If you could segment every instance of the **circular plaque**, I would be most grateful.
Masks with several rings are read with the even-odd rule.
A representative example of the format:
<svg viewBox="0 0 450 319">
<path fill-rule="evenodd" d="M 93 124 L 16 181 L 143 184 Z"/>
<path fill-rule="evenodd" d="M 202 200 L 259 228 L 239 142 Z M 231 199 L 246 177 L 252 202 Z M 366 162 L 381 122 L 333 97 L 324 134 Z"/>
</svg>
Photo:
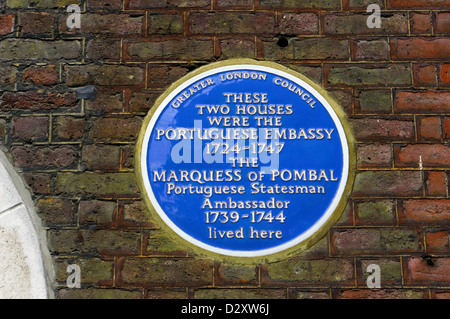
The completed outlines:
<svg viewBox="0 0 450 319">
<path fill-rule="evenodd" d="M 342 111 L 324 90 L 296 72 L 277 64 L 241 59 L 215 63 L 198 69 L 173 84 L 156 102 L 143 124 L 137 147 L 137 174 L 144 198 L 156 220 L 173 234 L 184 239 L 191 247 L 198 247 L 203 251 L 236 257 L 260 257 L 309 247 L 322 237 L 337 220 L 345 207 L 353 180 L 353 139 Z"/>
</svg>

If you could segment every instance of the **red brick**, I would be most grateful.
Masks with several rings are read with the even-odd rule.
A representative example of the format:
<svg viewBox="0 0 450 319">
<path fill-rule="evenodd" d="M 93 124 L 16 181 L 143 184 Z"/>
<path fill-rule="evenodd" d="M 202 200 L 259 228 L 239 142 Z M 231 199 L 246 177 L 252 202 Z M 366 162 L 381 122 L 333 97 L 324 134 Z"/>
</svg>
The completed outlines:
<svg viewBox="0 0 450 319">
<path fill-rule="evenodd" d="M 120 39 L 96 38 L 95 39 L 88 41 L 86 47 L 86 57 L 91 60 L 108 61 L 120 61 L 120 55 L 121 43 Z"/>
<path fill-rule="evenodd" d="M 236 14 L 236 12 L 218 12 L 214 13 L 193 13 L 189 15 L 189 31 L 193 34 L 237 34 L 273 34 L 275 29 L 275 17 L 273 14 L 261 13 L 244 13 Z"/>
<path fill-rule="evenodd" d="M 12 133 L 13 137 L 19 138 L 24 140 L 31 141 L 41 140 L 48 139 L 48 117 L 22 117 L 13 120 L 13 129 Z"/>
<path fill-rule="evenodd" d="M 51 13 L 41 12 L 18 12 L 18 23 L 20 28 L 20 32 L 24 34 L 51 34 L 53 30 L 53 26 L 55 22 L 55 14 Z"/>
<path fill-rule="evenodd" d="M 26 182 L 30 187 L 34 194 L 50 194 L 50 187 L 51 175 L 43 173 L 24 173 L 24 178 Z"/>
<path fill-rule="evenodd" d="M 362 289 L 342 290 L 332 297 L 338 299 L 388 299 L 392 300 L 397 299 L 419 299 L 427 297 L 427 292 L 421 290 L 403 289 L 391 289 L 383 287 L 383 289 Z"/>
<path fill-rule="evenodd" d="M 419 87 L 426 86 L 436 86 L 437 76 L 436 69 L 434 65 L 414 65 L 413 70 L 414 85 Z"/>
<path fill-rule="evenodd" d="M 391 167 L 392 163 L 392 153 L 390 144 L 358 144 L 357 152 L 358 154 L 358 165 L 361 167 Z"/>
<path fill-rule="evenodd" d="M 43 169 L 62 168 L 73 168 L 77 163 L 77 157 L 78 151 L 74 148 L 70 146 L 52 147 L 42 147 L 20 146 L 16 146 L 11 149 L 11 154 L 14 160 L 16 166 L 23 168 L 39 168 Z"/>
<path fill-rule="evenodd" d="M 414 125 L 412 121 L 408 120 L 395 120 L 365 118 L 363 119 L 355 119 L 351 121 L 354 131 L 355 136 L 358 141 L 368 140 L 369 141 L 373 140 L 380 141 L 391 141 L 412 140 L 414 137 Z"/>
<path fill-rule="evenodd" d="M 82 138 L 84 133 L 85 127 L 85 120 L 82 118 L 77 118 L 69 116 L 62 116 L 58 117 L 54 120 L 53 127 L 53 138 L 60 140 L 76 140 Z"/>
<path fill-rule="evenodd" d="M 418 140 L 421 141 L 438 141 L 440 140 L 442 135 L 441 131 L 440 118 L 438 117 L 423 117 L 418 119 L 417 130 Z"/>
<path fill-rule="evenodd" d="M 449 252 L 449 235 L 447 231 L 435 231 L 433 232 L 427 232 L 426 237 L 426 247 L 427 247 L 426 251 L 428 252 L 432 252 L 436 253 L 441 252 Z"/>
<path fill-rule="evenodd" d="M 91 34 L 124 35 L 128 36 L 133 35 L 138 35 L 142 34 L 144 29 L 145 17 L 144 15 L 117 14 L 102 14 L 86 13 L 81 15 L 81 29 L 75 28 L 69 29 L 66 22 L 69 14 L 61 15 L 60 20 L 59 31 L 64 34 Z"/>
<path fill-rule="evenodd" d="M 285 35 L 315 34 L 318 34 L 319 30 L 319 21 L 318 16 L 314 13 L 281 13 L 280 21 L 276 27 L 277 33 Z"/>
<path fill-rule="evenodd" d="M 133 92 L 131 95 L 129 102 L 129 109 L 128 107 L 129 112 L 134 113 L 147 113 L 150 108 L 152 108 L 156 100 L 160 95 L 160 92 Z"/>
<path fill-rule="evenodd" d="M 42 110 L 46 110 L 62 108 L 70 108 L 78 106 L 78 101 L 74 93 L 58 93 L 54 92 L 48 93 L 33 91 L 29 91 L 25 92 L 11 92 L 5 93 L 0 101 L 0 109 L 4 110 L 17 109 Z"/>
<path fill-rule="evenodd" d="M 411 199 L 405 201 L 399 205 L 399 222 L 403 224 L 410 224 L 433 225 L 437 226 L 450 224 L 450 199 Z"/>
<path fill-rule="evenodd" d="M 351 41 L 352 56 L 352 60 L 359 60 L 357 61 L 366 60 L 389 60 L 389 46 L 387 40 L 380 38 L 365 40 L 357 40 Z"/>
<path fill-rule="evenodd" d="M 415 196 L 422 195 L 423 191 L 423 182 L 421 172 L 417 171 L 398 171 L 388 170 L 384 171 L 379 170 L 375 171 L 365 171 L 359 172 L 356 176 L 353 189 L 353 196 L 358 197 L 366 197 L 381 196 L 385 197 L 400 196 Z"/>
<path fill-rule="evenodd" d="M 422 167 L 445 167 L 450 165 L 450 145 L 434 144 L 412 144 L 410 145 L 402 146 L 398 146 L 394 147 L 394 162 L 396 167 L 419 167 L 419 162 L 422 161 Z"/>
<path fill-rule="evenodd" d="M 184 66 L 160 65 L 150 65 L 148 71 L 148 85 L 154 87 L 166 87 L 188 73 L 189 69 Z"/>
<path fill-rule="evenodd" d="M 411 60 L 446 59 L 450 59 L 450 38 L 419 38 L 415 37 L 413 38 L 393 39 L 390 41 L 391 47 L 391 56 L 393 60 Z"/>
<path fill-rule="evenodd" d="M 107 89 L 107 88 L 100 87 L 96 94 L 95 99 L 86 101 L 86 109 L 91 113 L 102 113 L 106 112 L 111 113 L 117 113 L 122 112 L 123 108 L 123 92 L 120 91 Z"/>
<path fill-rule="evenodd" d="M 428 286 L 433 285 L 441 286 L 450 284 L 450 276 L 448 275 L 450 272 L 450 258 L 431 258 L 432 265 L 425 259 L 421 257 L 412 257 L 405 260 L 406 265 L 405 272 L 405 285 L 424 285 Z"/>
<path fill-rule="evenodd" d="M 255 50 L 255 40 L 250 38 L 244 39 L 246 38 L 241 38 L 237 39 L 223 39 L 219 40 L 220 47 L 221 51 L 221 56 L 220 54 L 221 59 L 238 58 L 254 58 L 256 53 Z"/>
<path fill-rule="evenodd" d="M 440 196 L 446 196 L 447 185 L 448 185 L 446 172 L 440 171 L 429 171 L 428 174 L 426 181 L 426 191 L 427 195 L 431 196 L 435 195 Z"/>
<path fill-rule="evenodd" d="M 89 170 L 101 170 L 105 171 L 112 170 L 118 170 L 120 167 L 120 147 L 114 145 L 95 144 L 91 145 L 84 145 L 82 151 L 82 164 Z"/>
<path fill-rule="evenodd" d="M 419 8 L 417 9 L 428 8 L 435 9 L 437 5 L 441 6 L 439 7 L 450 6 L 450 0 L 437 0 L 439 1 L 433 0 L 388 0 L 388 4 L 387 8 L 406 8 L 404 9 L 413 8 Z"/>
<path fill-rule="evenodd" d="M 450 117 L 446 117 L 444 123 L 443 127 L 444 131 L 444 138 L 446 139 L 450 139 Z"/>
<path fill-rule="evenodd" d="M 90 137 L 95 140 L 122 141 L 135 141 L 138 135 L 141 123 L 141 119 L 137 118 L 99 118 L 94 121 L 93 126 L 90 132 Z"/>
<path fill-rule="evenodd" d="M 413 92 L 405 91 L 396 92 L 394 100 L 394 112 L 399 113 L 425 113 L 429 112 L 434 113 L 444 113 L 450 111 L 450 91 L 430 91 L 417 91 Z"/>
<path fill-rule="evenodd" d="M 386 254 L 400 252 L 408 252 L 421 251 L 422 247 L 421 240 L 421 236 L 419 232 L 413 229 L 370 228 L 362 229 L 347 229 L 332 231 L 331 234 L 331 250 L 332 254 L 343 255 L 351 255 L 381 253 Z"/>
<path fill-rule="evenodd" d="M 436 26 L 435 33 L 440 34 L 444 34 L 448 36 L 450 32 L 450 12 L 439 12 L 437 13 L 436 14 Z"/>
<path fill-rule="evenodd" d="M 65 67 L 66 75 L 66 84 L 69 86 L 84 86 L 88 85 L 111 86 L 122 86 L 139 85 L 143 83 L 144 77 L 144 72 L 143 68 L 135 66 L 117 65 L 95 65 L 92 64 L 88 65 L 69 65 Z"/>
<path fill-rule="evenodd" d="M 24 70 L 22 77 L 22 81 L 26 83 L 32 83 L 38 85 L 52 85 L 58 83 L 59 73 L 57 70 L 55 65 L 49 65 L 47 66 L 32 66 Z"/>
<path fill-rule="evenodd" d="M 192 0 L 188 1 L 174 0 L 130 0 L 128 6 L 129 8 L 134 9 L 145 9 L 168 8 L 205 8 L 209 9 L 211 5 L 211 0 Z"/>
<path fill-rule="evenodd" d="M 431 21 L 431 17 L 430 13 L 415 12 L 410 15 L 410 19 L 411 33 L 418 34 L 424 34 L 431 33 L 432 29 Z"/>
<path fill-rule="evenodd" d="M 6 14 L 8 15 L 0 15 L 0 35 L 3 35 L 11 33 L 14 31 L 14 15 L 10 14 Z"/>
<path fill-rule="evenodd" d="M 440 66 L 439 75 L 440 79 L 439 84 L 443 86 L 450 86 L 450 64 L 444 64 Z"/>
</svg>

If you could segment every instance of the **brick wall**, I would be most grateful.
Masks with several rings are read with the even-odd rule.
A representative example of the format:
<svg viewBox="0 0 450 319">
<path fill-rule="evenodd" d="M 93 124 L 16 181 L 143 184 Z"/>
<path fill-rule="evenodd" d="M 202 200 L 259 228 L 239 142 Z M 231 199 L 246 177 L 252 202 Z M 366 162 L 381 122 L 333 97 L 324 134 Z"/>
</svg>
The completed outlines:
<svg viewBox="0 0 450 319">
<path fill-rule="evenodd" d="M 450 162 L 450 0 L 322 0 L 300 1 L 276 0 L 40 0 L 1 0 L 0 6 L 0 140 L 2 147 L 29 186 L 39 215 L 47 232 L 49 249 L 54 259 L 58 298 L 348 298 L 450 298 L 450 202 L 448 185 Z M 249 265 L 239 265 L 196 256 L 169 240 L 157 224 L 148 218 L 134 175 L 134 147 L 142 120 L 157 97 L 173 82 L 197 67 L 215 61 L 239 57 L 275 61 L 302 73 L 331 92 L 348 115 L 357 141 L 357 176 L 349 204 L 340 221 L 311 249 L 291 258 L 277 262 Z M 73 3 L 80 4 L 82 11 L 80 29 L 68 30 L 66 6 Z M 381 28 L 366 28 L 366 6 L 373 2 L 381 7 Z M 81 289 L 67 289 L 68 264 L 78 264 L 81 269 Z M 381 289 L 367 289 L 368 264 L 378 264 L 381 269 Z M 81 98 L 78 89 L 93 84 L 97 91 L 95 97 Z"/>
</svg>

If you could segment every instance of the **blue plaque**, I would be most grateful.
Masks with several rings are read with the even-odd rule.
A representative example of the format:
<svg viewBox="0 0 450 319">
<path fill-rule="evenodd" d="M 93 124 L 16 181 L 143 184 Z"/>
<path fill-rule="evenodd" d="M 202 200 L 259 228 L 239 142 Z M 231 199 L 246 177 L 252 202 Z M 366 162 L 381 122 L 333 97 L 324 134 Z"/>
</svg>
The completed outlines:
<svg viewBox="0 0 450 319">
<path fill-rule="evenodd" d="M 352 139 L 342 111 L 322 89 L 301 75 L 277 64 L 244 59 L 221 62 L 200 68 L 172 85 L 157 101 L 144 122 L 137 147 L 138 173 L 142 191 L 151 211 L 159 221 L 190 244 L 210 252 L 232 257 L 259 257 L 308 247 L 325 235 L 329 228 L 336 222 L 344 208 L 353 179 L 352 167 L 353 159 Z"/>
</svg>

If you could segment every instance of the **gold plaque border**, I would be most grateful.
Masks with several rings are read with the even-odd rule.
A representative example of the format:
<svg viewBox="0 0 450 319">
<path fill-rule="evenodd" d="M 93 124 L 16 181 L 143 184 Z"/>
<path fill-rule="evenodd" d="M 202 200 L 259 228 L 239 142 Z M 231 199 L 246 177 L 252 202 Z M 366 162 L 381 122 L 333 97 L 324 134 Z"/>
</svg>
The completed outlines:
<svg viewBox="0 0 450 319">
<path fill-rule="evenodd" d="M 310 248 L 326 235 L 333 225 L 339 220 L 347 205 L 349 197 L 352 191 L 356 169 L 356 154 L 355 141 L 350 124 L 348 122 L 347 115 L 330 94 L 323 88 L 303 75 L 291 69 L 277 63 L 266 61 L 259 61 L 251 59 L 230 59 L 223 61 L 215 62 L 198 68 L 176 81 L 157 99 L 145 118 L 142 124 L 136 145 L 135 154 L 135 173 L 138 185 L 147 208 L 148 208 L 150 215 L 174 243 L 187 248 L 186 250 L 202 257 L 207 257 L 222 261 L 244 264 L 257 264 L 267 262 L 273 262 L 288 258 L 298 254 Z M 245 64 L 268 67 L 285 72 L 302 80 L 315 89 L 330 105 L 336 114 L 342 125 L 347 139 L 349 154 L 349 169 L 347 182 L 340 200 L 335 210 L 324 224 L 312 235 L 303 241 L 285 250 L 268 255 L 253 257 L 238 257 L 225 255 L 207 250 L 196 245 L 184 239 L 165 223 L 156 211 L 149 197 L 144 184 L 141 167 L 141 158 L 143 146 L 143 141 L 150 122 L 154 114 L 166 97 L 183 83 L 198 75 L 210 70 L 226 66 L 237 65 Z"/>
</svg>

